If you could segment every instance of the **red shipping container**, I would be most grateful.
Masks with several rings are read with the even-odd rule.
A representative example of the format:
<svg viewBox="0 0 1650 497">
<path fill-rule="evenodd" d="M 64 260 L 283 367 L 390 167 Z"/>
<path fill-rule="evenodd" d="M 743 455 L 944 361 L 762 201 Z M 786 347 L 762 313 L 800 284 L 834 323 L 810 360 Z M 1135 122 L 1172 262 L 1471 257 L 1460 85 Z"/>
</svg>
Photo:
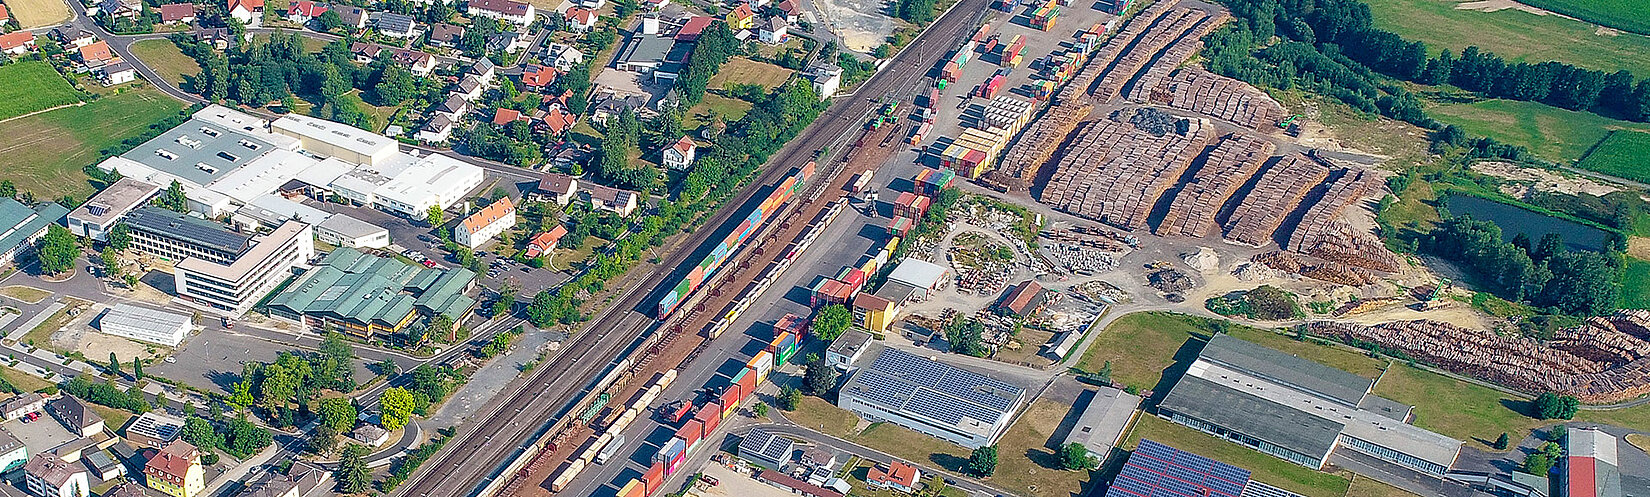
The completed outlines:
<svg viewBox="0 0 1650 497">
<path fill-rule="evenodd" d="M 725 410 L 730 406 L 738 404 L 738 401 L 743 398 L 740 385 L 736 384 L 732 384 L 725 390 L 721 397 L 720 404 Z"/>
<path fill-rule="evenodd" d="M 666 466 L 664 462 L 655 462 L 644 476 L 643 481 L 646 488 L 646 492 L 649 494 L 657 493 L 663 487 L 665 475 Z"/>
<path fill-rule="evenodd" d="M 855 292 L 862 288 L 865 283 L 867 278 L 865 272 L 857 268 L 848 269 L 844 282 Z"/>
<path fill-rule="evenodd" d="M 753 394 L 756 386 L 756 378 L 755 374 L 746 374 L 741 378 L 740 385 L 740 392 L 739 399 L 743 399 L 748 397 Z"/>
<path fill-rule="evenodd" d="M 676 437 L 682 439 L 690 449 L 701 440 L 703 433 L 703 423 L 695 419 L 689 421 L 680 428 L 676 433 Z"/>
<path fill-rule="evenodd" d="M 951 82 L 955 82 L 958 78 L 961 68 L 956 62 L 947 62 L 942 72 L 942 78 Z"/>
<path fill-rule="evenodd" d="M 721 404 L 717 401 L 711 401 L 701 408 L 695 419 L 703 424 L 703 433 L 708 437 L 719 425 L 723 411 Z"/>
<path fill-rule="evenodd" d="M 640 479 L 631 479 L 616 495 L 616 497 L 643 497 L 648 494 L 645 488 L 645 484 Z"/>
</svg>

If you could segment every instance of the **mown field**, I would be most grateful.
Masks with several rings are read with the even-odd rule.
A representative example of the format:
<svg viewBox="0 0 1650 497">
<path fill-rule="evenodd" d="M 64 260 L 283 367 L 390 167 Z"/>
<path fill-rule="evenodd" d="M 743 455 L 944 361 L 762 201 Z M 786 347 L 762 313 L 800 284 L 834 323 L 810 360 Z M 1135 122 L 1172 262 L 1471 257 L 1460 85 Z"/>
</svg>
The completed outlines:
<svg viewBox="0 0 1650 497">
<path fill-rule="evenodd" d="M 1537 62 L 1556 60 L 1603 71 L 1630 70 L 1642 77 L 1650 74 L 1650 37 L 1628 33 L 1614 36 L 1596 33 L 1597 28 L 1589 23 L 1553 16 L 1541 16 L 1509 8 L 1495 12 L 1454 9 L 1462 0 L 1366 0 L 1374 17 L 1376 26 L 1396 33 L 1407 39 L 1426 42 L 1433 50 L 1448 48 L 1458 53 L 1464 48 L 1475 45 L 1516 61 Z M 1604 0 L 1608 3 L 1637 4 L 1638 0 Z M 1565 3 L 1583 4 L 1593 0 L 1548 0 Z"/>
<path fill-rule="evenodd" d="M 11 14 L 20 25 L 22 29 L 31 29 L 56 25 L 70 19 L 71 15 L 68 5 L 60 0 L 6 0 L 5 3 Z"/>
<path fill-rule="evenodd" d="M 156 73 L 173 85 L 186 91 L 193 90 L 184 86 L 185 76 L 195 76 L 201 72 L 201 67 L 194 59 L 186 55 L 171 40 L 161 39 L 154 40 L 143 40 L 133 43 L 130 48 L 134 55 L 140 59 Z"/>
<path fill-rule="evenodd" d="M 1470 135 L 1487 136 L 1506 143 L 1527 147 L 1532 153 L 1546 160 L 1562 163 L 1571 163 L 1578 160 L 1614 130 L 1625 129 L 1650 131 L 1650 125 L 1612 119 L 1590 113 L 1566 110 L 1539 103 L 1495 99 L 1470 102 L 1423 102 L 1428 114 L 1441 122 L 1458 126 Z"/>
<path fill-rule="evenodd" d="M 1622 287 L 1620 306 L 1624 308 L 1635 309 L 1650 309 L 1650 261 L 1629 257 L 1623 270 Z"/>
<path fill-rule="evenodd" d="M 72 85 L 59 74 L 49 63 L 42 61 L 24 61 L 0 66 L 0 120 L 7 119 L 54 107 L 79 102 L 79 96 Z"/>
<path fill-rule="evenodd" d="M 709 81 L 709 88 L 721 88 L 726 89 L 727 85 L 740 83 L 760 85 L 767 89 L 771 89 L 785 82 L 790 78 L 794 71 L 769 63 L 755 61 L 741 57 L 736 57 L 729 60 Z"/>
<path fill-rule="evenodd" d="M 1650 133 L 1625 130 L 1617 130 L 1611 132 L 1577 163 L 1577 167 L 1602 173 L 1643 182 L 1650 182 L 1650 165 L 1645 162 L 1650 159 Z"/>
<path fill-rule="evenodd" d="M 98 160 L 99 152 L 143 131 L 153 123 L 183 109 L 184 105 L 148 86 L 144 86 L 99 99 L 82 106 L 70 107 L 0 123 L 0 157 L 6 157 L 7 177 L 12 179 L 20 190 L 32 192 L 38 198 L 55 198 L 68 194 L 82 200 L 94 192 L 81 168 Z"/>
<path fill-rule="evenodd" d="M 1580 19 L 1607 27 L 1640 34 L 1650 34 L 1650 18 L 1644 15 L 1645 4 L 1640 0 L 1522 0 L 1523 3 Z"/>
</svg>

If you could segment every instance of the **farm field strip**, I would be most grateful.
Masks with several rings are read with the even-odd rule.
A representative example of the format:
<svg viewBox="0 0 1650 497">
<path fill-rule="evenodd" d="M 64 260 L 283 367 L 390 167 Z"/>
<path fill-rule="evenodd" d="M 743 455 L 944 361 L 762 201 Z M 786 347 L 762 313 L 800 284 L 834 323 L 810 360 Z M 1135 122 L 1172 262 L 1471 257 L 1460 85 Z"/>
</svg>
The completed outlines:
<svg viewBox="0 0 1650 497">
<path fill-rule="evenodd" d="M 76 103 L 80 98 L 73 86 L 58 73 L 49 63 L 42 61 L 23 61 L 0 67 L 0 97 L 0 120 L 20 116 L 41 110 Z"/>
</svg>

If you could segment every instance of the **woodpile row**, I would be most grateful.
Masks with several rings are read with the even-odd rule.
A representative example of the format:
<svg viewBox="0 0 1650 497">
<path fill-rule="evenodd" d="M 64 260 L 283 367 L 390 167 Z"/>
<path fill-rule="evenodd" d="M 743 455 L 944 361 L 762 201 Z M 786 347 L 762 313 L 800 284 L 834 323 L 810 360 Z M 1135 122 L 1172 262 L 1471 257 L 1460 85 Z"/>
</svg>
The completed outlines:
<svg viewBox="0 0 1650 497">
<path fill-rule="evenodd" d="M 1289 154 L 1280 159 L 1262 175 L 1258 181 L 1235 208 L 1224 226 L 1225 238 L 1234 242 L 1255 246 L 1262 246 L 1270 242 L 1273 234 L 1313 188 L 1327 179 L 1331 171 L 1328 167 L 1314 160 L 1299 154 Z"/>
<path fill-rule="evenodd" d="M 1344 340 L 1351 339 L 1373 342 L 1446 370 L 1530 393 L 1557 392 L 1574 396 L 1586 403 L 1612 403 L 1636 398 L 1650 392 L 1650 358 L 1642 354 L 1650 345 L 1645 339 L 1625 330 L 1643 330 L 1650 321 L 1650 311 L 1635 310 L 1589 321 L 1586 325 L 1561 331 L 1551 346 L 1530 338 L 1502 336 L 1492 331 L 1467 329 L 1446 323 L 1420 320 L 1386 323 L 1370 326 L 1349 323 L 1315 322 L 1308 325 L 1308 332 Z M 1588 357 L 1609 358 L 1605 360 L 1595 360 Z"/>
<path fill-rule="evenodd" d="M 1300 254 L 1282 251 L 1272 251 L 1255 255 L 1251 260 L 1277 270 L 1299 274 L 1303 276 L 1332 283 L 1357 287 L 1378 282 L 1379 278 L 1372 272 L 1364 268 L 1331 261 L 1311 260 Z"/>
<path fill-rule="evenodd" d="M 1165 217 L 1153 232 L 1161 236 L 1174 235 L 1200 237 L 1214 233 L 1217 215 L 1227 201 L 1259 168 L 1275 149 L 1274 144 L 1249 136 L 1232 134 L 1223 138 L 1218 146 L 1210 152 L 1204 164 L 1174 197 Z"/>
<path fill-rule="evenodd" d="M 1199 67 L 1187 67 L 1176 72 L 1163 84 L 1150 88 L 1148 100 L 1153 103 L 1212 116 L 1258 130 L 1269 130 L 1286 115 L 1285 109 L 1267 94 L 1244 82 L 1211 73 Z"/>
<path fill-rule="evenodd" d="M 1153 90 L 1164 83 L 1176 69 L 1204 47 L 1202 38 L 1206 35 L 1230 20 L 1231 16 L 1227 11 L 1221 10 L 1211 17 L 1198 24 L 1188 33 L 1168 46 L 1161 55 L 1151 62 L 1128 89 L 1125 98 L 1135 101 L 1144 101 Z"/>
<path fill-rule="evenodd" d="M 1342 170 L 1340 175 L 1328 185 L 1327 190 L 1311 204 L 1284 244 L 1283 249 L 1304 252 L 1303 248 L 1315 242 L 1329 231 L 1329 225 L 1336 220 L 1341 211 L 1366 193 L 1371 174 L 1361 170 Z"/>
<path fill-rule="evenodd" d="M 1160 196 L 1177 182 L 1181 175 L 1207 144 L 1210 126 L 1204 121 L 1191 121 L 1184 135 L 1172 132 L 1157 136 L 1130 124 L 1107 119 L 1090 123 L 1064 151 L 1051 181 L 1042 193 L 1041 201 L 1063 211 L 1129 230 L 1145 227 L 1150 212 Z"/>
<path fill-rule="evenodd" d="M 1367 230 L 1356 229 L 1344 220 L 1336 219 L 1325 226 L 1313 240 L 1304 243 L 1298 251 L 1325 260 L 1389 273 L 1399 271 L 1402 267 L 1400 259 L 1386 248 L 1383 242 Z"/>
<path fill-rule="evenodd" d="M 985 179 L 1009 191 L 1026 191 L 1061 144 L 1092 109 L 1088 96 L 1089 88 L 1102 72 L 1114 62 L 1122 51 L 1158 20 L 1173 11 L 1174 2 L 1157 2 L 1126 22 L 1120 32 L 1105 41 L 1078 73 L 1058 93 L 1052 106 L 1041 116 L 1029 124 L 1003 154 L 998 168 L 988 173 Z"/>
<path fill-rule="evenodd" d="M 1098 85 L 1090 94 L 1096 103 L 1105 103 L 1118 96 L 1124 85 L 1131 80 L 1167 45 L 1185 38 L 1197 38 L 1213 29 L 1213 23 L 1209 23 L 1210 15 L 1200 10 L 1180 8 L 1159 21 L 1132 46 L 1125 50 L 1112 68 L 1108 69 Z"/>
</svg>

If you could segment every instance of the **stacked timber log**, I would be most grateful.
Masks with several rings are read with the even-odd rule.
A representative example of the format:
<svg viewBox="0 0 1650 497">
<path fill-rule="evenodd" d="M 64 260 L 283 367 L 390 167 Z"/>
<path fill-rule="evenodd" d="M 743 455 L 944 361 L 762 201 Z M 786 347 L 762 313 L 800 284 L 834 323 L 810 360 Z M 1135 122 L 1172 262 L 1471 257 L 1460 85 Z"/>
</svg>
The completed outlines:
<svg viewBox="0 0 1650 497">
<path fill-rule="evenodd" d="M 1399 271 L 1402 267 L 1400 259 L 1388 250 L 1382 241 L 1369 231 L 1357 229 L 1343 220 L 1337 219 L 1331 222 L 1312 240 L 1301 245 L 1300 252 L 1325 260 L 1389 273 Z"/>
<path fill-rule="evenodd" d="M 1161 236 L 1177 235 L 1182 236 L 1201 237 L 1215 232 L 1217 215 L 1227 200 L 1254 174 L 1275 148 L 1271 142 L 1260 140 L 1251 136 L 1231 134 L 1223 138 L 1218 146 L 1210 152 L 1204 164 L 1174 197 L 1165 217 L 1154 232 Z"/>
<path fill-rule="evenodd" d="M 1152 61 L 1128 89 L 1125 98 L 1134 101 L 1145 101 L 1152 92 L 1166 81 L 1175 70 L 1203 48 L 1202 38 L 1231 19 L 1231 15 L 1226 10 L 1222 10 L 1199 23 L 1184 36 L 1172 43 L 1162 54 Z"/>
<path fill-rule="evenodd" d="M 1280 251 L 1272 251 L 1255 255 L 1251 260 L 1277 270 L 1295 273 L 1307 277 L 1333 283 L 1351 286 L 1361 286 L 1374 283 L 1379 280 L 1375 274 L 1364 268 L 1332 261 L 1309 260 L 1306 256 L 1292 252 Z"/>
<path fill-rule="evenodd" d="M 1622 313 L 1602 320 L 1611 327 L 1602 327 L 1593 322 L 1560 333 L 1562 346 L 1576 350 L 1588 343 L 1608 347 L 1579 354 L 1529 338 L 1503 336 L 1492 331 L 1467 329 L 1446 323 L 1422 320 L 1385 323 L 1371 326 L 1333 322 L 1315 322 L 1308 325 L 1307 332 L 1341 339 L 1371 342 L 1449 371 L 1470 376 L 1526 392 L 1557 392 L 1574 396 L 1586 403 L 1620 402 L 1650 393 L 1650 358 L 1637 351 L 1647 346 L 1642 340 L 1618 329 L 1644 326 L 1645 316 L 1641 313 Z M 1585 356 L 1610 357 L 1608 361 L 1593 360 Z"/>
<path fill-rule="evenodd" d="M 1199 26 L 1210 19 L 1209 15 L 1201 10 L 1178 8 L 1147 31 L 1133 46 L 1126 49 L 1111 68 L 1107 70 L 1097 87 L 1089 94 L 1095 103 L 1105 103 L 1116 97 L 1127 82 L 1131 80 L 1167 45 L 1199 31 Z"/>
<path fill-rule="evenodd" d="M 1142 89 L 1138 85 L 1135 90 L 1149 90 L 1149 102 L 1200 113 L 1259 130 L 1270 130 L 1286 113 L 1282 106 L 1265 93 L 1244 82 L 1211 73 L 1199 67 L 1187 67 L 1175 72 L 1165 83 Z M 1140 99 L 1131 93 L 1131 99 Z"/>
<path fill-rule="evenodd" d="M 1370 185 L 1370 174 L 1361 170 L 1343 170 L 1337 178 L 1329 184 L 1324 194 L 1311 204 L 1282 248 L 1304 253 L 1304 248 L 1313 244 L 1330 232 L 1331 224 L 1335 222 L 1343 209 L 1365 194 Z"/>
<path fill-rule="evenodd" d="M 1131 45 L 1160 20 L 1173 15 L 1178 17 L 1183 9 L 1174 9 L 1175 2 L 1156 2 L 1129 20 L 1116 35 L 1103 42 L 1080 71 L 1058 93 L 1055 100 L 1057 104 L 1075 103 L 1080 100 L 1089 102 L 1089 94 L 1096 79 L 1115 63 Z"/>
<path fill-rule="evenodd" d="M 1552 346 L 1592 360 L 1616 364 L 1628 362 L 1641 357 L 1650 356 L 1650 342 L 1626 330 L 1642 330 L 1650 315 L 1650 311 L 1640 310 L 1628 310 L 1609 317 L 1591 317 L 1583 326 L 1559 330 L 1553 337 Z"/>
<path fill-rule="evenodd" d="M 1328 178 L 1330 171 L 1328 167 L 1302 155 L 1291 154 L 1283 157 L 1267 170 L 1236 207 L 1224 226 L 1225 238 L 1233 242 L 1256 246 L 1262 246 L 1270 242 L 1273 234 L 1312 189 Z"/>
<path fill-rule="evenodd" d="M 1150 211 L 1162 194 L 1175 184 L 1194 158 L 1201 153 L 1207 142 L 1210 127 L 1203 121 L 1183 120 L 1185 131 L 1155 134 L 1134 124 L 1107 119 L 1088 124 L 1064 151 L 1053 177 L 1042 193 L 1041 201 L 1061 210 L 1129 230 L 1145 227 Z"/>
</svg>

